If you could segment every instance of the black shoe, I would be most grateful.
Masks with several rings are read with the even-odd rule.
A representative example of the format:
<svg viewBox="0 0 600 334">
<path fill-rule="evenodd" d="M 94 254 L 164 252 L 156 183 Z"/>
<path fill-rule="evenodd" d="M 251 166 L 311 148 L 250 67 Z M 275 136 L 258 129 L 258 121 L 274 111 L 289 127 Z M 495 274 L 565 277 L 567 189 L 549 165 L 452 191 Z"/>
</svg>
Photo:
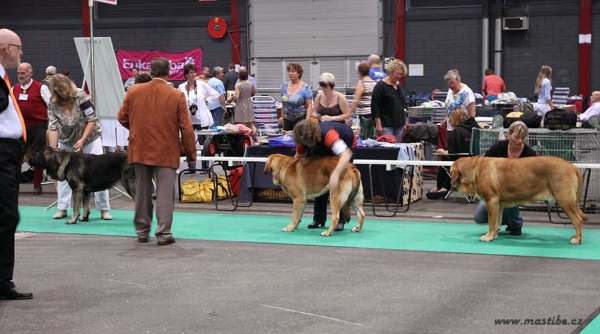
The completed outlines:
<svg viewBox="0 0 600 334">
<path fill-rule="evenodd" d="M 345 222 L 338 222 L 338 223 L 335 228 L 334 231 L 343 231 L 344 229 L 344 225 L 347 223 Z"/>
<path fill-rule="evenodd" d="M 168 245 L 173 244 L 176 242 L 176 239 L 172 237 L 163 241 L 159 241 L 156 243 L 160 246 Z"/>
<path fill-rule="evenodd" d="M 429 199 L 433 200 L 447 197 L 448 191 L 438 191 L 436 192 L 430 192 L 426 193 L 426 197 Z"/>
<path fill-rule="evenodd" d="M 24 292 L 19 291 L 16 287 L 12 287 L 4 290 L 0 290 L 0 299 L 13 300 L 26 300 L 34 298 L 32 293 Z"/>
<path fill-rule="evenodd" d="M 522 233 L 521 228 L 514 229 L 510 229 L 508 226 L 506 230 L 510 232 L 510 235 L 516 236 L 520 236 Z"/>
<path fill-rule="evenodd" d="M 149 240 L 149 238 L 147 237 L 138 237 L 137 239 L 138 243 L 147 243 Z"/>
<path fill-rule="evenodd" d="M 323 227 L 325 226 L 325 222 L 318 222 L 314 221 L 306 227 L 309 229 L 313 229 Z"/>
</svg>

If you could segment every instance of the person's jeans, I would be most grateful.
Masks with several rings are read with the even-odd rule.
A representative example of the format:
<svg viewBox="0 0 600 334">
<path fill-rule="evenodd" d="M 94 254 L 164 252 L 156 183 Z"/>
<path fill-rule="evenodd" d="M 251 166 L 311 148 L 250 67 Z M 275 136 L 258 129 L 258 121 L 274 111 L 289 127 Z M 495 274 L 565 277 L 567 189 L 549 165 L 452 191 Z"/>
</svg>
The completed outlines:
<svg viewBox="0 0 600 334">
<path fill-rule="evenodd" d="M 517 229 L 522 228 L 523 220 L 520 214 L 519 206 L 514 206 L 516 207 L 504 208 L 503 211 L 502 225 L 506 225 L 512 229 Z M 474 219 L 477 224 L 488 224 L 488 216 L 487 207 L 485 202 L 481 200 L 475 210 L 474 215 Z"/>
<path fill-rule="evenodd" d="M 223 107 L 218 107 L 218 108 L 210 110 L 211 113 L 213 118 L 213 122 L 214 122 L 213 126 L 221 126 L 223 123 L 224 111 Z"/>
<path fill-rule="evenodd" d="M 402 139 L 403 127 L 383 127 L 382 130 L 382 134 L 391 134 L 395 136 L 396 138 L 397 143 L 401 143 L 402 141 Z"/>
</svg>

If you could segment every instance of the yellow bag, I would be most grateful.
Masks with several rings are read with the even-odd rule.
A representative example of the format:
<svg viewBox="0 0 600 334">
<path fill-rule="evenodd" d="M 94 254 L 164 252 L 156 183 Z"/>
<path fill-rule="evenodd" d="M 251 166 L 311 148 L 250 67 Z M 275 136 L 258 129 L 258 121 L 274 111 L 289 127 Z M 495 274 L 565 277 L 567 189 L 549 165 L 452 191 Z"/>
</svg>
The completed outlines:
<svg viewBox="0 0 600 334">
<path fill-rule="evenodd" d="M 222 199 L 229 198 L 231 194 L 230 195 L 230 191 L 228 187 L 227 180 L 226 176 L 220 175 L 222 176 L 218 176 L 217 183 L 217 192 L 216 192 L 219 200 Z M 214 193 L 215 195 L 214 186 L 214 177 L 211 179 L 206 179 L 203 183 L 207 189 L 208 188 L 211 192 L 212 200 L 214 200 Z"/>
<path fill-rule="evenodd" d="M 182 197 L 182 202 L 193 203 L 203 203 L 215 201 L 215 195 L 213 177 L 200 182 L 196 180 L 190 180 L 185 182 L 181 187 Z M 230 196 L 225 176 L 218 176 L 217 193 L 218 199 L 224 199 Z"/>
</svg>

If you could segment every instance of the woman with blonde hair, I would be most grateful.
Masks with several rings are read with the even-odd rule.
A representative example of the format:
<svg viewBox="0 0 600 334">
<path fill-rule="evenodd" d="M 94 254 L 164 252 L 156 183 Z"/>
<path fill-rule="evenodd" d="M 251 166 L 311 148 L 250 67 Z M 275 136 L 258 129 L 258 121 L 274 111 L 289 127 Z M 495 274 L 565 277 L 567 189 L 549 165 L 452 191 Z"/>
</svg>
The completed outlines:
<svg viewBox="0 0 600 334">
<path fill-rule="evenodd" d="M 407 68 L 405 63 L 397 59 L 389 63 L 386 67 L 387 76 L 376 84 L 373 90 L 371 104 L 371 111 L 373 119 L 375 123 L 375 132 L 377 136 L 384 134 L 393 134 L 396 138 L 397 143 L 401 143 L 403 128 L 406 122 L 405 108 L 406 100 L 404 90 L 400 82 L 401 78 L 407 74 Z"/>
<path fill-rule="evenodd" d="M 535 85 L 535 93 L 538 94 L 538 101 L 535 105 L 535 109 L 540 116 L 544 117 L 546 113 L 554 108 L 551 97 L 552 85 L 552 67 L 544 65 L 541 68 L 538 74 Z"/>
<path fill-rule="evenodd" d="M 351 116 L 351 111 L 347 100 L 344 94 L 341 93 L 334 90 L 335 84 L 335 78 L 333 74 L 325 72 L 319 77 L 319 84 L 321 91 L 315 96 L 313 116 L 317 118 L 321 121 L 331 121 L 338 122 L 345 124 L 347 119 L 348 121 Z"/>
<path fill-rule="evenodd" d="M 103 154 L 101 135 L 101 128 L 90 97 L 82 90 L 77 88 L 68 77 L 62 74 L 55 74 L 50 82 L 50 90 L 52 94 L 48 108 L 48 142 L 51 147 L 66 150 L 97 155 Z M 58 181 L 58 193 L 57 212 L 52 218 L 59 219 L 67 217 L 67 211 L 71 205 L 72 190 L 66 181 Z M 101 219 L 106 220 L 112 220 L 110 213 L 109 194 L 108 190 L 93 193 L 96 208 L 101 210 Z"/>
<path fill-rule="evenodd" d="M 508 139 L 499 141 L 492 145 L 485 154 L 486 157 L 506 158 L 513 159 L 536 156 L 536 152 L 528 145 L 525 142 L 528 136 L 528 129 L 525 123 L 517 121 L 510 125 L 508 132 Z M 511 236 L 521 236 L 523 220 L 520 214 L 519 206 L 518 206 L 504 208 L 502 215 L 502 225 L 507 225 L 506 231 L 510 232 Z M 480 201 L 474 213 L 474 219 L 477 224 L 488 224 L 488 218 L 487 207 L 485 201 Z M 515 177 L 518 177 L 518 171 L 515 171 Z"/>
</svg>

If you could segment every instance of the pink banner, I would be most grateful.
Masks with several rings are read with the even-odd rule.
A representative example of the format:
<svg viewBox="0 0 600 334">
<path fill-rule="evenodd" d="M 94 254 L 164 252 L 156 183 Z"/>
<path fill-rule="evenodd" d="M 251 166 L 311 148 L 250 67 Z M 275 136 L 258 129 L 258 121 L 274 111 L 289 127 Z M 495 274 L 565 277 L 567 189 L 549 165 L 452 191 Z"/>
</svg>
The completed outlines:
<svg viewBox="0 0 600 334">
<path fill-rule="evenodd" d="M 150 73 L 150 65 L 153 58 L 160 57 L 166 57 L 170 62 L 170 80 L 177 80 L 181 81 L 186 80 L 183 73 L 184 66 L 191 63 L 196 65 L 200 74 L 202 66 L 202 49 L 194 49 L 187 51 L 170 53 L 172 52 L 152 51 L 136 51 L 118 50 L 116 54 L 117 61 L 120 73 L 122 79 L 129 79 L 132 75 L 132 68 L 137 67 L 140 72 L 146 72 Z"/>
</svg>

